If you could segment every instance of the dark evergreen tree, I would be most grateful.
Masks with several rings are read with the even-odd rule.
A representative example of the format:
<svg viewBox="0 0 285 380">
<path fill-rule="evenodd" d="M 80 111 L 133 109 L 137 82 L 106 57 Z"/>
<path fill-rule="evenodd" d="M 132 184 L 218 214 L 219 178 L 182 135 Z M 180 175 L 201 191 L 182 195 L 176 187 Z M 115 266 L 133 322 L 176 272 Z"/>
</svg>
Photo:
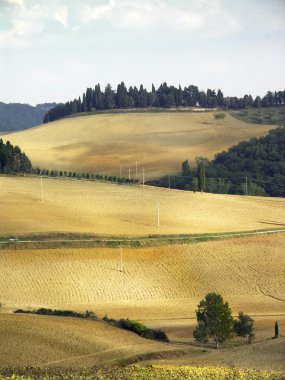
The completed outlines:
<svg viewBox="0 0 285 380">
<path fill-rule="evenodd" d="M 251 343 L 251 341 L 254 336 L 254 321 L 250 316 L 243 313 L 244 312 L 239 312 L 238 319 L 234 321 L 234 330 L 237 335 L 241 337 L 241 339 L 247 336 L 248 338 L 248 343 Z"/>
<path fill-rule="evenodd" d="M 275 325 L 275 338 L 277 339 L 279 335 L 279 330 L 278 323 L 276 320 Z"/>
<path fill-rule="evenodd" d="M 199 333 L 199 329 L 203 328 L 202 332 L 213 339 L 217 349 L 219 343 L 223 343 L 226 339 L 231 339 L 233 335 L 233 319 L 231 314 L 231 310 L 227 302 L 224 302 L 222 296 L 216 293 L 208 293 L 203 300 L 201 300 L 196 311 L 196 314 L 198 325 L 194 333 L 194 337 Z"/>
<path fill-rule="evenodd" d="M 106 88 L 105 86 L 104 103 L 105 109 L 113 109 L 115 106 L 114 92 L 110 84 L 107 84 Z"/>
<path fill-rule="evenodd" d="M 205 170 L 205 166 L 203 162 L 200 162 L 198 165 L 198 186 L 200 191 L 203 192 L 205 189 L 206 179 Z"/>
</svg>

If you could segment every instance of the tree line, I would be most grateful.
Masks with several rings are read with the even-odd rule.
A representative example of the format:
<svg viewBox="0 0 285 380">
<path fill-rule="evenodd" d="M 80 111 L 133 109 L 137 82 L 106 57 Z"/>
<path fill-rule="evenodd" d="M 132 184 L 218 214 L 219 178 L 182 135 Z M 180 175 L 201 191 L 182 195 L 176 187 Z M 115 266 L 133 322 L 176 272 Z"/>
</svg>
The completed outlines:
<svg viewBox="0 0 285 380">
<path fill-rule="evenodd" d="M 210 161 L 206 158 L 202 157 L 196 157 L 196 167 L 191 168 L 188 160 L 185 160 L 182 164 L 180 176 L 164 176 L 158 180 L 149 182 L 149 184 L 186 190 L 199 191 L 204 191 L 212 193 L 220 193 L 254 195 L 264 195 L 285 197 L 285 127 L 280 127 L 270 131 L 266 136 L 258 138 L 253 138 L 248 141 L 244 141 L 226 151 L 216 154 L 214 160 Z"/>
<path fill-rule="evenodd" d="M 114 91 L 109 83 L 102 91 L 99 83 L 93 88 L 87 88 L 82 97 L 58 105 L 51 109 L 45 114 L 43 122 L 47 123 L 69 115 L 81 113 L 92 112 L 99 110 L 153 108 L 163 108 L 188 107 L 198 106 L 208 108 L 244 109 L 250 107 L 254 107 L 259 108 L 285 104 L 285 91 L 268 92 L 262 99 L 259 95 L 254 100 L 252 96 L 247 94 L 242 97 L 225 97 L 220 89 L 216 90 L 207 89 L 207 91 L 199 90 L 198 86 L 190 85 L 182 89 L 181 84 L 177 87 L 163 83 L 156 89 L 153 84 L 150 92 L 141 84 L 139 87 L 133 86 L 127 87 L 122 81 Z"/>
<path fill-rule="evenodd" d="M 32 165 L 29 159 L 23 151 L 17 146 L 13 146 L 8 140 L 6 144 L 0 138 L 0 172 L 4 173 L 15 172 L 30 172 L 32 168 Z"/>
</svg>

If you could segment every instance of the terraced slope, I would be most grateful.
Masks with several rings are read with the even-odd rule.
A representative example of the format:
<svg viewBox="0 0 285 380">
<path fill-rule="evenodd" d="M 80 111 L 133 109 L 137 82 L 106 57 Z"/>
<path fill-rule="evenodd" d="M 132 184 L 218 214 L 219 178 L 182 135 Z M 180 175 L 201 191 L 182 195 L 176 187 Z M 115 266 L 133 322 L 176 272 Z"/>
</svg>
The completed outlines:
<svg viewBox="0 0 285 380">
<path fill-rule="evenodd" d="M 131 171 L 131 176 L 135 176 L 135 162 L 138 161 L 138 178 L 142 177 L 142 168 L 146 168 L 146 180 L 167 174 L 173 174 L 181 172 L 181 162 L 188 158 L 192 163 L 198 155 L 213 158 L 215 154 L 243 140 L 261 136 L 276 126 L 270 125 L 248 124 L 237 119 L 227 114 L 225 120 L 218 123 L 213 120 L 213 112 L 157 113 L 105 114 L 63 119 L 22 132 L 6 135 L 5 138 L 15 144 L 19 145 L 31 160 L 34 166 L 58 170 L 105 173 L 119 176 L 121 167 L 122 175 L 127 177 L 129 167 Z"/>
<path fill-rule="evenodd" d="M 284 227 L 285 214 L 284 199 L 280 198 L 252 197 L 194 193 L 190 192 L 148 187 L 117 185 L 84 181 L 52 179 L 43 179 L 42 192 L 40 178 L 22 177 L 10 177 L 0 176 L 0 207 L 1 211 L 0 226 L 1 235 L 12 235 L 33 233 L 68 232 L 90 233 L 112 235 L 130 235 L 128 236 L 155 234 L 209 233 L 214 232 L 237 231 Z M 157 227 L 157 203 L 160 203 L 160 227 Z"/>
<path fill-rule="evenodd" d="M 236 315 L 240 309 L 253 315 L 285 315 L 285 299 L 284 295 L 285 283 L 284 271 L 285 263 L 284 253 L 285 234 L 269 235 L 195 244 L 148 248 L 123 248 L 123 272 L 120 271 L 120 248 L 69 249 L 10 251 L 0 251 L 0 300 L 4 309 L 49 307 L 58 309 L 93 310 L 103 316 L 127 317 L 143 320 L 195 317 L 195 309 L 200 300 L 209 292 L 215 291 L 221 293 L 230 304 Z"/>
</svg>

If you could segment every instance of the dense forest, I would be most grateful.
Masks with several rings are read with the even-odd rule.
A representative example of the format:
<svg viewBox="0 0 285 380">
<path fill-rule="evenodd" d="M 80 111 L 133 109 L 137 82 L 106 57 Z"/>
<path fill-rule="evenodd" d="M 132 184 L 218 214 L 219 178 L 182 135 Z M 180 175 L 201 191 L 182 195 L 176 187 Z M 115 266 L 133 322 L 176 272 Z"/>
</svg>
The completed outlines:
<svg viewBox="0 0 285 380">
<path fill-rule="evenodd" d="M 40 104 L 34 107 L 30 105 L 26 104 L 13 103 L 7 104 L 0 102 L 0 132 L 9 132 L 27 129 L 32 127 L 38 125 L 42 124 L 44 116 L 48 110 L 56 106 L 56 103 L 52 103 Z"/>
<path fill-rule="evenodd" d="M 24 152 L 17 146 L 13 146 L 8 140 L 6 144 L 0 138 L 0 172 L 4 173 L 17 172 L 30 172 L 32 168 L 31 162 Z"/>
<path fill-rule="evenodd" d="M 186 107 L 201 106 L 199 107 L 213 108 L 218 107 L 228 109 L 244 109 L 250 107 L 258 108 L 285 104 L 285 91 L 272 92 L 268 91 L 266 95 L 262 98 L 258 95 L 255 99 L 250 95 L 245 95 L 241 98 L 235 97 L 225 97 L 220 89 L 218 91 L 209 89 L 205 92 L 200 90 L 197 86 L 191 85 L 182 89 L 181 87 L 169 86 L 165 83 L 161 84 L 157 90 L 152 84 L 152 89 L 148 92 L 142 85 L 127 88 L 122 81 L 114 91 L 109 83 L 102 92 L 100 84 L 95 85 L 95 88 L 88 88 L 81 98 L 58 105 L 47 112 L 44 117 L 44 123 L 59 119 L 68 115 L 79 113 L 92 112 L 99 110 L 143 108 L 165 108 Z"/>
<path fill-rule="evenodd" d="M 264 137 L 250 139 L 230 148 L 227 152 L 218 153 L 212 161 L 202 157 L 196 158 L 197 167 L 191 169 L 188 160 L 183 161 L 181 175 L 177 176 L 166 176 L 156 181 L 152 181 L 148 184 L 159 186 L 175 188 L 195 191 L 202 190 L 212 193 L 222 193 L 235 194 L 256 195 L 285 196 L 285 127 L 281 127 L 272 130 Z"/>
</svg>

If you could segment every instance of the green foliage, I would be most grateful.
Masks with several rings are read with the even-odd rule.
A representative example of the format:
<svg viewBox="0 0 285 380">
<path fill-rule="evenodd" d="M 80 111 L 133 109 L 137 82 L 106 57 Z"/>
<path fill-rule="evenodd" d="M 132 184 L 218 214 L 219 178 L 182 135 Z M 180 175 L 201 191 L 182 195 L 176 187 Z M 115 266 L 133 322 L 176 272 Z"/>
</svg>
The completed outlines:
<svg viewBox="0 0 285 380">
<path fill-rule="evenodd" d="M 262 124 L 272 124 L 278 126 L 285 126 L 285 106 L 280 106 L 278 107 L 256 108 L 248 109 L 245 111 L 239 111 L 231 112 L 231 115 L 242 121 L 247 123 Z"/>
<path fill-rule="evenodd" d="M 197 185 L 207 192 L 226 194 L 246 194 L 246 176 L 247 178 L 247 194 L 250 195 L 262 196 L 267 195 L 285 197 L 285 127 L 280 127 L 272 130 L 265 136 L 260 138 L 253 138 L 247 141 L 244 141 L 235 146 L 231 147 L 227 152 L 218 153 L 211 162 L 202 157 L 196 157 L 196 163 L 199 169 L 190 170 L 190 174 L 188 178 L 184 178 L 171 176 L 171 187 L 180 189 L 197 190 Z M 158 186 L 168 187 L 167 176 L 159 180 L 148 182 L 151 184 Z M 207 179 L 206 184 L 204 181 L 204 169 L 207 173 Z"/>
<path fill-rule="evenodd" d="M 81 313 L 75 312 L 71 310 L 55 310 L 47 308 L 40 308 L 36 310 L 27 310 L 19 309 L 14 312 L 14 313 L 29 314 L 33 314 L 44 315 L 53 316 L 74 317 L 79 318 L 94 319 L 98 319 L 94 312 L 90 311 L 87 310 L 85 313 Z"/>
<path fill-rule="evenodd" d="M 165 82 L 156 90 L 153 84 L 149 92 L 140 84 L 139 89 L 135 86 L 127 89 L 123 81 L 117 87 L 117 91 L 114 91 L 109 84 L 105 87 L 105 92 L 101 91 L 100 84 L 95 85 L 94 89 L 88 87 L 82 98 L 75 99 L 64 104 L 60 104 L 48 111 L 44 117 L 44 123 L 46 123 L 72 114 L 84 112 L 93 112 L 96 110 L 105 110 L 134 108 L 139 109 L 153 107 L 158 107 L 166 109 L 180 107 L 192 107 L 199 106 L 208 108 L 219 107 L 233 109 L 244 109 L 248 107 L 253 107 L 258 110 L 261 107 L 268 107 L 274 105 L 283 105 L 285 102 L 285 91 L 281 91 L 273 93 L 268 92 L 262 100 L 259 96 L 253 101 L 251 95 L 244 95 L 244 98 L 230 97 L 224 98 L 222 91 L 220 89 L 216 92 L 215 90 L 208 89 L 206 93 L 199 90 L 197 86 L 191 85 L 182 89 L 181 87 L 170 86 Z M 221 120 L 225 118 L 225 113 L 215 113 L 214 120 Z"/>
<path fill-rule="evenodd" d="M 147 328 L 146 326 L 139 322 L 134 320 L 124 319 L 117 320 L 111 319 L 106 315 L 103 319 L 106 322 L 114 326 L 128 330 L 133 332 L 145 338 L 149 339 L 162 341 L 167 342 L 169 341 L 167 336 L 162 330 L 158 330 Z"/>
<path fill-rule="evenodd" d="M 254 336 L 254 321 L 250 316 L 243 313 L 244 312 L 239 312 L 239 314 L 238 319 L 234 321 L 234 330 L 236 334 L 242 338 L 246 337 L 247 335 L 248 339 L 249 344 Z"/>
<path fill-rule="evenodd" d="M 204 321 L 203 320 L 199 320 L 196 328 L 193 332 L 194 339 L 203 344 L 204 344 L 208 342 L 209 340 L 208 338 L 209 332 Z"/>
<path fill-rule="evenodd" d="M 206 295 L 205 299 L 201 300 L 196 311 L 198 326 L 194 333 L 194 336 L 199 337 L 202 335 L 213 338 L 217 349 L 219 343 L 223 343 L 226 339 L 231 339 L 233 335 L 233 319 L 231 314 L 231 310 L 227 302 L 224 302 L 222 296 L 216 293 L 210 293 Z"/>
<path fill-rule="evenodd" d="M 279 330 L 278 323 L 276 320 L 275 325 L 275 338 L 278 338 L 279 334 Z"/>
<path fill-rule="evenodd" d="M 190 170 L 190 166 L 188 160 L 186 160 L 182 162 L 182 176 L 190 176 L 191 171 Z"/>
<path fill-rule="evenodd" d="M 225 113 L 214 113 L 214 116 L 213 116 L 215 120 L 221 120 L 225 119 L 226 115 Z"/>
<path fill-rule="evenodd" d="M 205 171 L 205 167 L 204 163 L 200 162 L 198 165 L 198 187 L 200 191 L 204 191 L 205 190 L 206 178 Z"/>
<path fill-rule="evenodd" d="M 31 163 L 25 153 L 21 151 L 21 149 L 17 146 L 14 147 L 8 140 L 6 144 L 4 144 L 2 139 L 0 139 L 0 172 L 8 173 L 13 172 L 17 173 L 18 172 L 30 172 L 32 167 Z"/>
</svg>

